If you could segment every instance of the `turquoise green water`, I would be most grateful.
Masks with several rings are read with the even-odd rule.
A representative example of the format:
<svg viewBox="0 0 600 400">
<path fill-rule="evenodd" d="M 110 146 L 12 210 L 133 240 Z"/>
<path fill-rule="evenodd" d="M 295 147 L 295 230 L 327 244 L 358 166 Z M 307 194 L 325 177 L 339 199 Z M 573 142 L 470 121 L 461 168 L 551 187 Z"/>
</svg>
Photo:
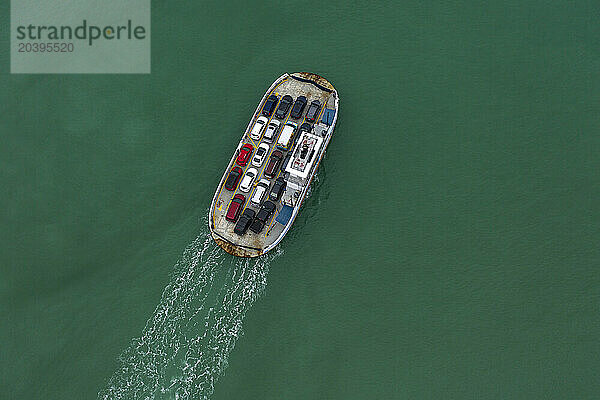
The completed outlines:
<svg viewBox="0 0 600 400">
<path fill-rule="evenodd" d="M 600 8 L 594 2 L 503 2 L 492 6 L 466 1 L 440 4 L 417 2 L 362 4 L 306 2 L 227 5 L 153 2 L 151 75 L 10 75 L 7 51 L 0 52 L 0 217 L 0 397 L 10 399 L 178 398 L 187 399 L 440 399 L 596 399 L 600 394 L 600 310 L 600 208 L 599 204 L 600 94 Z M 311 195 L 287 237 L 270 258 L 244 263 L 218 251 L 206 239 L 205 215 L 225 165 L 264 90 L 283 72 L 318 72 L 336 85 L 341 97 L 339 122 Z M 8 50 L 8 3 L 0 5 L 0 45 Z"/>
</svg>

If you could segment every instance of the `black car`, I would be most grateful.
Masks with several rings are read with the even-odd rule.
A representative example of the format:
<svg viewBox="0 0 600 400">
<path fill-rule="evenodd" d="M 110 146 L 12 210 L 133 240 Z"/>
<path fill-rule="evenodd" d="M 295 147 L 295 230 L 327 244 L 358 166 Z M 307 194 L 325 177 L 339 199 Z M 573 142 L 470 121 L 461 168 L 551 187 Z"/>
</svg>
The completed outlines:
<svg viewBox="0 0 600 400">
<path fill-rule="evenodd" d="M 293 98 L 289 95 L 285 95 L 281 100 L 277 109 L 275 113 L 275 116 L 280 119 L 283 119 L 287 114 L 293 102 Z"/>
<path fill-rule="evenodd" d="M 269 199 L 273 201 L 277 201 L 280 199 L 281 195 L 284 191 L 286 186 L 286 182 L 283 177 L 278 177 L 275 181 L 274 185 L 273 185 L 269 194 Z"/>
<path fill-rule="evenodd" d="M 270 95 L 265 102 L 262 110 L 262 114 L 267 117 L 270 117 L 273 112 L 274 111 L 278 101 L 278 97 L 275 95 Z"/>
<path fill-rule="evenodd" d="M 275 204 L 270 201 L 265 201 L 261 207 L 259 211 L 251 225 L 249 229 L 253 232 L 259 234 L 262 230 L 266 222 L 269 218 L 276 208 Z"/>
<path fill-rule="evenodd" d="M 276 208 L 275 204 L 270 201 L 265 201 L 261 207 L 257 215 L 256 214 L 256 219 L 257 219 L 263 222 L 266 222 L 270 216 L 275 210 Z"/>
<path fill-rule="evenodd" d="M 246 208 L 240 217 L 236 224 L 234 228 L 234 232 L 240 236 L 246 233 L 247 230 L 255 216 L 255 211 L 249 208 Z"/>
<path fill-rule="evenodd" d="M 242 169 L 240 167 L 236 166 L 231 171 L 229 175 L 226 180 L 225 185 L 224 185 L 227 190 L 232 191 L 235 189 L 240 179 L 240 178 L 243 173 Z"/>
<path fill-rule="evenodd" d="M 306 116 L 306 120 L 310 122 L 314 122 L 316 118 L 321 107 L 320 101 L 316 100 L 312 101 L 308 109 Z"/>
<path fill-rule="evenodd" d="M 300 132 L 303 131 L 310 133 L 312 130 L 312 125 L 309 123 L 306 122 L 302 124 L 301 125 L 299 129 Z"/>
<path fill-rule="evenodd" d="M 292 108 L 290 115 L 292 118 L 297 119 L 301 117 L 305 107 L 307 103 L 307 100 L 305 96 L 299 96 L 296 100 Z"/>
<path fill-rule="evenodd" d="M 251 231 L 257 234 L 261 232 L 264 227 L 265 223 L 255 218 L 252 222 L 249 228 Z"/>
</svg>

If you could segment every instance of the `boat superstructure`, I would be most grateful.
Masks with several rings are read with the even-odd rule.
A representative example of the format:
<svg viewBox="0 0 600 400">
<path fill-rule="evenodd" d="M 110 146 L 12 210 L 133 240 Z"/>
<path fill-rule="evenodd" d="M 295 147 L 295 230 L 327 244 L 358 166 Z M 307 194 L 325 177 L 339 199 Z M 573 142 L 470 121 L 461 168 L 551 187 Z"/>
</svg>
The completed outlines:
<svg viewBox="0 0 600 400">
<path fill-rule="evenodd" d="M 302 72 L 282 75 L 267 90 L 248 124 L 220 182 L 212 201 L 209 216 L 209 228 L 216 243 L 230 254 L 242 257 L 257 257 L 273 249 L 283 238 L 292 226 L 333 133 L 338 114 L 339 100 L 337 91 L 326 79 L 313 73 Z"/>
</svg>

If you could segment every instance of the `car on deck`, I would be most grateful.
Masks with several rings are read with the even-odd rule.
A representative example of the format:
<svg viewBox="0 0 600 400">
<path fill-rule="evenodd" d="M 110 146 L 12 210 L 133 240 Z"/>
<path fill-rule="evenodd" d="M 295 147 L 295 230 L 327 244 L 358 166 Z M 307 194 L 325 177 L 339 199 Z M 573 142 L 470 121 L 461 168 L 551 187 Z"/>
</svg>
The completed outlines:
<svg viewBox="0 0 600 400">
<path fill-rule="evenodd" d="M 290 117 L 294 118 L 295 119 L 299 119 L 302 115 L 304 109 L 307 103 L 307 100 L 305 96 L 299 96 L 294 103 L 294 104 L 290 113 Z"/>
<path fill-rule="evenodd" d="M 225 182 L 225 189 L 232 191 L 236 188 L 241 176 L 242 176 L 243 172 L 241 168 L 237 166 L 233 167 L 228 176 Z"/>
<path fill-rule="evenodd" d="M 286 182 L 284 178 L 280 177 L 275 180 L 275 181 L 274 185 L 273 185 L 269 194 L 269 199 L 272 201 L 279 201 L 283 192 L 285 191 L 286 186 Z"/>
<path fill-rule="evenodd" d="M 265 223 L 255 218 L 250 225 L 249 229 L 253 232 L 257 234 L 258 234 L 263 230 Z"/>
<path fill-rule="evenodd" d="M 314 122 L 320 110 L 321 106 L 320 102 L 317 100 L 313 101 L 312 101 L 307 111 L 306 117 L 306 121 L 310 122 Z"/>
<path fill-rule="evenodd" d="M 264 175 L 268 177 L 269 178 L 273 178 L 275 175 L 283 158 L 283 154 L 280 150 L 275 150 L 272 154 L 264 171 Z"/>
<path fill-rule="evenodd" d="M 249 168 L 246 172 L 240 184 L 239 189 L 243 192 L 248 192 L 252 186 L 252 184 L 258 173 L 257 169 L 253 168 Z"/>
<path fill-rule="evenodd" d="M 257 215 L 256 214 L 256 219 L 263 221 L 261 222 L 266 222 L 274 211 L 275 211 L 276 207 L 276 206 L 273 202 L 269 201 L 265 201 L 261 207 Z"/>
<path fill-rule="evenodd" d="M 276 106 L 278 101 L 278 97 L 275 95 L 270 95 L 265 102 L 262 110 L 262 114 L 267 117 L 270 117 L 275 109 Z"/>
<path fill-rule="evenodd" d="M 246 143 L 240 148 L 238 156 L 236 160 L 236 163 L 241 166 L 246 166 L 252 154 L 253 150 L 253 146 L 248 143 Z"/>
<path fill-rule="evenodd" d="M 261 143 L 258 148 L 252 160 L 251 164 L 256 167 L 260 167 L 263 163 L 270 149 L 270 146 L 264 143 Z"/>
<path fill-rule="evenodd" d="M 312 130 L 312 126 L 310 123 L 304 122 L 306 123 L 301 124 L 299 128 L 299 134 L 303 131 L 310 133 Z"/>
<path fill-rule="evenodd" d="M 265 179 L 261 179 L 258 183 L 251 199 L 251 203 L 256 206 L 260 205 L 266 194 L 269 188 L 270 184 L 269 180 Z"/>
<path fill-rule="evenodd" d="M 293 138 L 297 128 L 297 124 L 293 122 L 287 122 L 284 126 L 278 139 L 277 143 L 277 147 L 285 151 L 289 149 L 293 143 Z"/>
<path fill-rule="evenodd" d="M 237 219 L 242 209 L 246 199 L 244 195 L 240 194 L 236 194 L 230 203 L 227 211 L 226 218 L 228 221 L 235 222 Z"/>
<path fill-rule="evenodd" d="M 247 207 L 243 212 L 236 224 L 234 228 L 234 233 L 241 235 L 245 234 L 249 227 L 255 216 L 255 211 Z"/>
<path fill-rule="evenodd" d="M 256 216 L 254 220 L 250 226 L 250 230 L 255 233 L 260 233 L 264 227 L 264 225 L 276 208 L 275 204 L 270 201 L 265 201 Z"/>
<path fill-rule="evenodd" d="M 274 139 L 278 131 L 280 126 L 280 122 L 276 120 L 272 120 L 268 125 L 263 138 L 264 142 L 269 143 L 271 143 Z"/>
<path fill-rule="evenodd" d="M 250 133 L 250 137 L 254 140 L 260 140 L 263 131 L 268 121 L 267 117 L 262 116 L 258 118 L 257 119 Z"/>
<path fill-rule="evenodd" d="M 293 98 L 289 95 L 285 95 L 281 100 L 277 109 L 275 113 L 275 117 L 282 119 L 286 116 L 293 102 Z"/>
</svg>

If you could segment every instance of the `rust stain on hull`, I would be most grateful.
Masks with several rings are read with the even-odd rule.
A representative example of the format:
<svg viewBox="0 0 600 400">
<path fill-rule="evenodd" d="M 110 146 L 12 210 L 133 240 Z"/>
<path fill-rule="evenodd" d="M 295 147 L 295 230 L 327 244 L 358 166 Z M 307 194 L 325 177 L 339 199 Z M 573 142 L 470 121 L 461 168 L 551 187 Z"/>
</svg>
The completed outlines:
<svg viewBox="0 0 600 400">
<path fill-rule="evenodd" d="M 326 88 L 331 90 L 335 90 L 333 86 L 327 80 L 319 75 L 313 73 L 305 72 L 298 72 L 300 73 L 293 74 L 312 81 Z"/>
<path fill-rule="evenodd" d="M 237 246 L 220 238 L 213 236 L 212 237 L 219 246 L 228 253 L 234 256 L 243 257 L 251 257 L 249 258 L 257 257 L 263 254 L 262 251 L 243 248 L 244 247 Z"/>
</svg>

